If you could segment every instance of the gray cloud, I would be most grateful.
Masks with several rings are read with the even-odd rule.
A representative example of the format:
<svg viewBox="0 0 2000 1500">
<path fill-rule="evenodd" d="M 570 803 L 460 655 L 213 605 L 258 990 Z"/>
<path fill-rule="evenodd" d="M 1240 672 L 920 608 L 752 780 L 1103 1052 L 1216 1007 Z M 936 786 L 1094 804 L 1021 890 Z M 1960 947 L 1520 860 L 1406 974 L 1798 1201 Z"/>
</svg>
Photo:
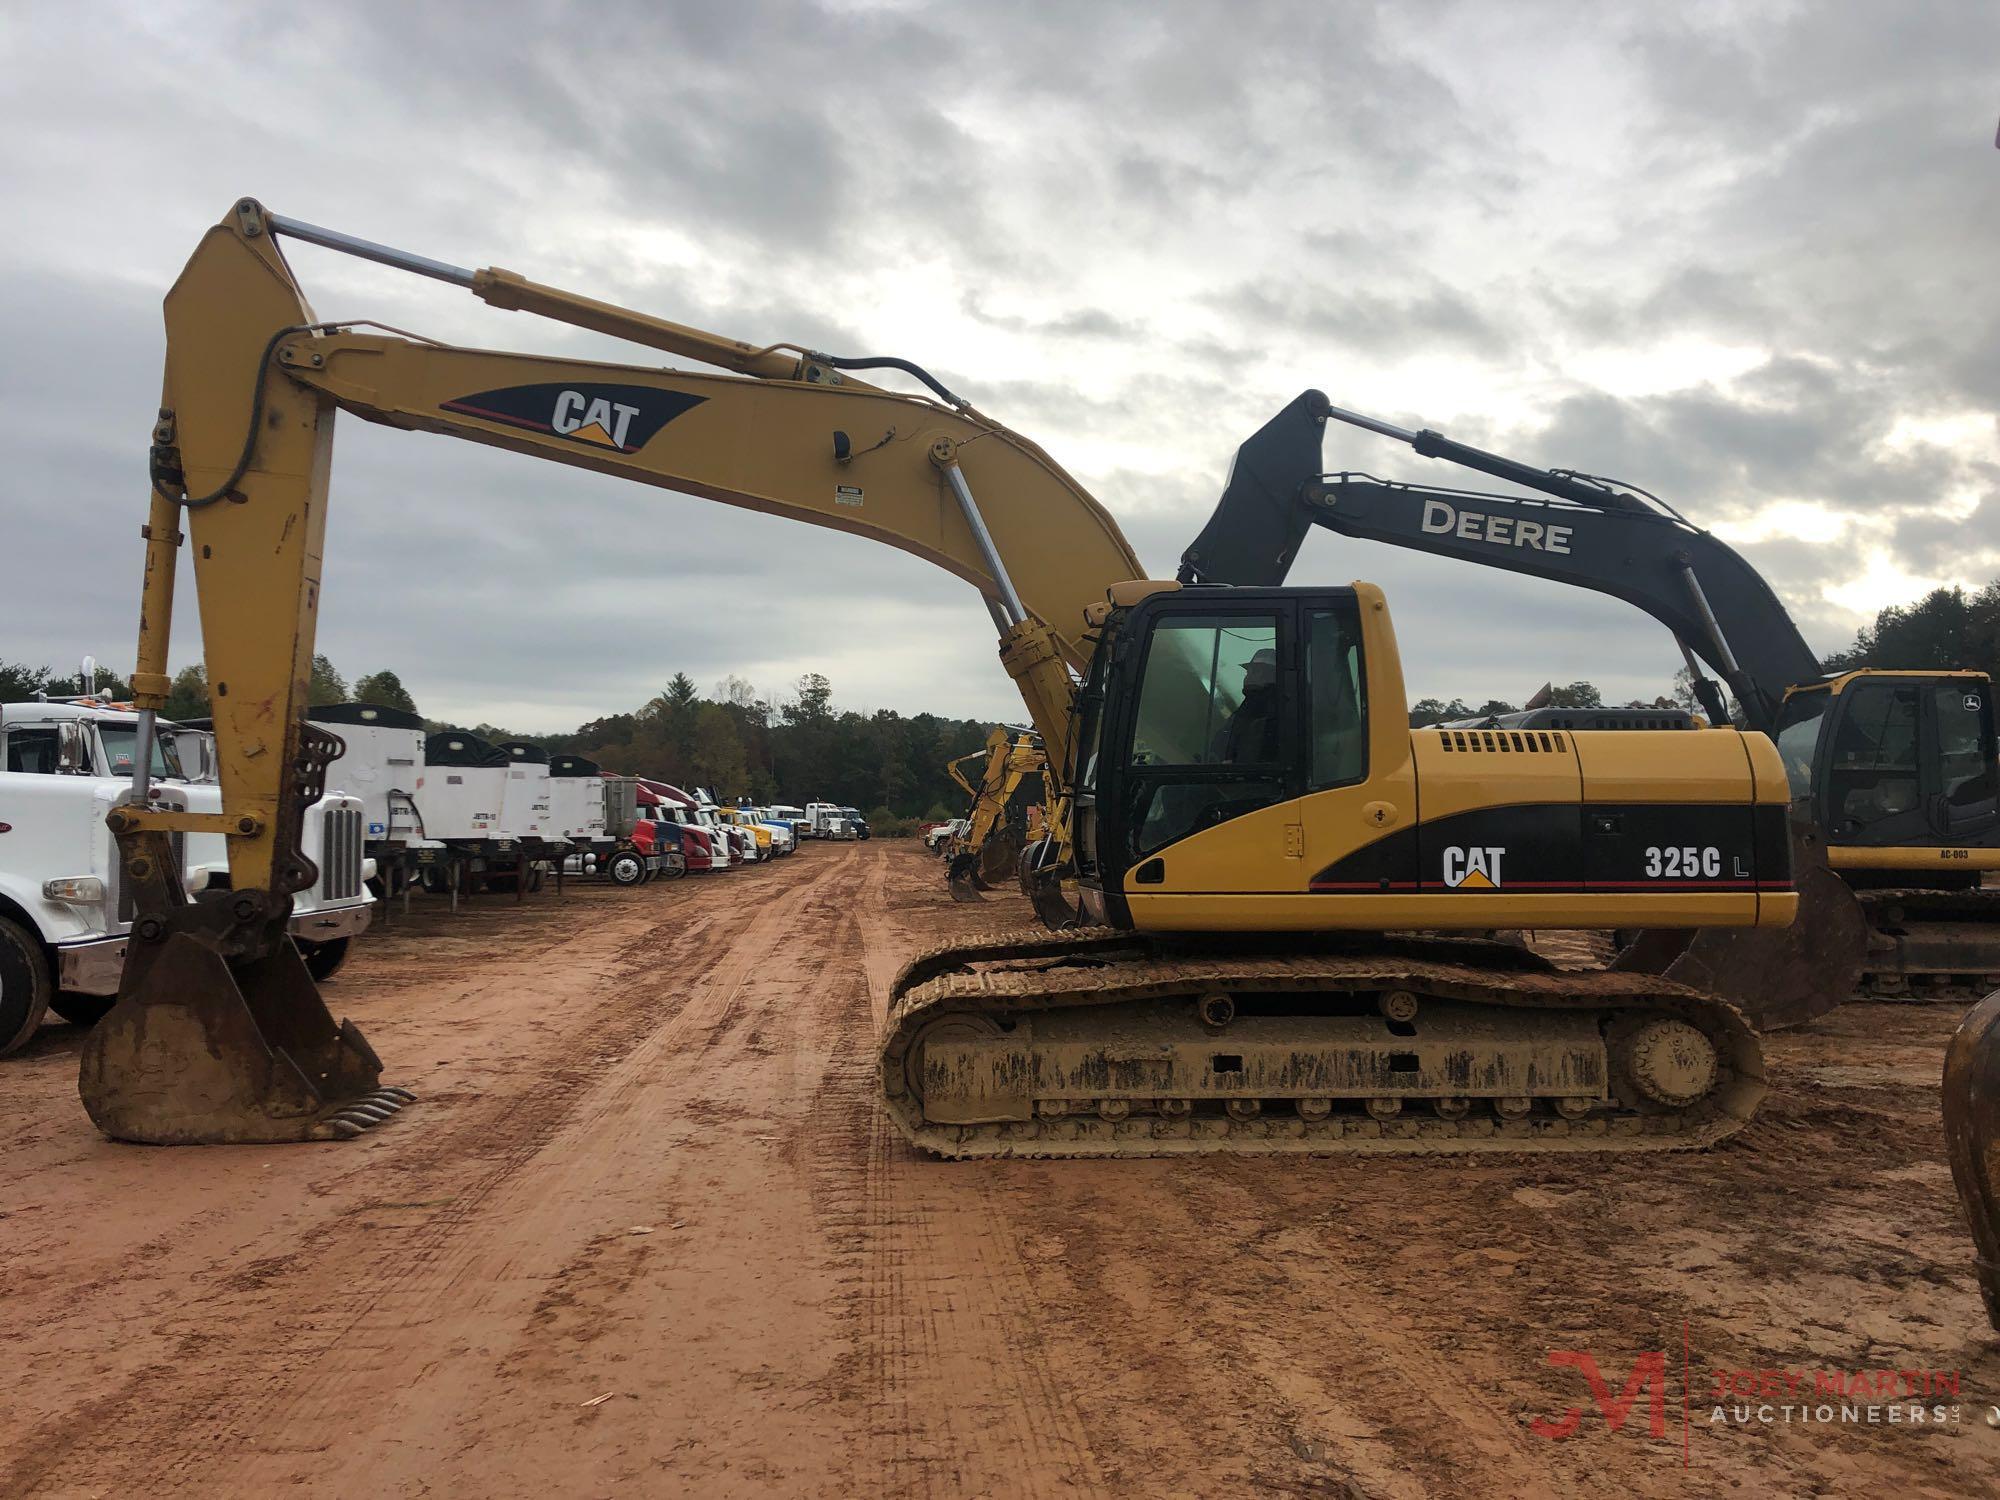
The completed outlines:
<svg viewBox="0 0 2000 1500">
<path fill-rule="evenodd" d="M 10 14 L 0 298 L 0 657 L 66 663 L 84 649 L 121 664 L 134 630 L 144 455 L 162 353 L 158 301 L 203 227 L 247 190 L 285 211 L 463 263 L 488 263 L 748 339 L 909 356 L 1048 449 L 1115 511 L 1150 570 L 1167 572 L 1210 508 L 1235 444 L 1306 384 L 1343 383 L 1336 399 L 1548 463 L 1613 473 L 1658 490 L 1703 525 L 1744 524 L 1782 499 L 1821 506 L 1844 525 L 1833 545 L 1776 535 L 1745 545 L 1821 649 L 1843 644 L 1861 616 L 1828 597 L 1868 573 L 1872 548 L 1923 579 L 2000 566 L 1994 500 L 1994 446 L 1923 441 L 1935 423 L 2000 404 L 2000 301 L 1989 271 L 2000 228 L 1988 69 L 2000 18 L 1983 4 L 1700 11 L 1420 5 L 683 4 L 271 7 L 129 5 L 86 29 L 47 7 Z M 395 666 L 430 710 L 550 729 L 639 702 L 677 668 L 705 683 L 737 671 L 771 694 L 815 667 L 853 704 L 1016 716 L 978 601 L 958 581 L 871 543 L 449 442 L 342 423 L 321 642 L 351 672 Z M 1300 557 L 1300 581 L 1372 577 L 1392 591 L 1413 692 L 1519 697 L 1545 678 L 1595 677 L 1618 696 L 1652 696 L 1678 663 L 1662 631 L 1606 599 L 1321 536 Z M 655 363 L 650 353 L 486 308 L 460 293 L 303 248 L 293 257 L 322 315 L 373 316 L 457 341 Z M 1346 433 L 1328 463 L 1449 484 L 1463 477 Z M 1715 368 L 1650 374 L 1654 353 L 1694 341 L 1729 353 Z M 184 592 L 177 661 L 191 660 L 196 626 Z"/>
</svg>

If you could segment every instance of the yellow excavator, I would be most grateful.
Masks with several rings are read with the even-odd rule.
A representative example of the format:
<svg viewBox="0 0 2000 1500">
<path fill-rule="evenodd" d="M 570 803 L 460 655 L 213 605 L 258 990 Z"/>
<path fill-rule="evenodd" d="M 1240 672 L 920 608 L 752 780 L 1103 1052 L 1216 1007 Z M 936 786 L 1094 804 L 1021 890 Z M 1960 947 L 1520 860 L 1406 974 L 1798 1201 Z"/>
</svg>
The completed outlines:
<svg viewBox="0 0 2000 1500">
<path fill-rule="evenodd" d="M 1653 974 L 1559 971 L 1517 947 L 1454 934 L 1541 927 L 1779 928 L 1794 919 L 1785 769 L 1767 736 L 1734 730 L 1411 729 L 1389 604 L 1375 586 L 1236 588 L 1148 581 L 1112 517 L 1049 457 L 908 362 L 734 341 L 492 270 L 471 271 L 284 217 L 245 198 L 208 231 L 166 299 L 166 382 L 154 442 L 135 694 L 146 734 L 165 698 L 176 548 L 192 547 L 225 810 L 204 818 L 150 800 L 142 768 L 133 803 L 111 814 L 137 916 L 118 1002 L 86 1043 L 79 1088 L 94 1121 L 113 1138 L 159 1142 L 276 1141 L 355 1135 L 406 1104 L 354 1027 L 333 1022 L 283 931 L 290 893 L 311 880 L 298 832 L 338 742 L 306 719 L 336 414 L 458 438 L 871 537 L 948 568 L 984 597 L 1049 767 L 1051 843 L 1065 852 L 1064 899 L 1083 925 L 961 942 L 916 956 L 895 979 L 878 1061 L 882 1102 L 907 1139 L 942 1156 L 1641 1150 L 1703 1145 L 1739 1129 L 1765 1089 L 1757 1036 L 1734 1006 Z M 463 348 L 311 312 L 283 253 L 291 238 L 465 287 L 491 304 L 590 329 L 719 369 L 711 373 Z M 184 895 L 169 840 L 194 828 L 223 833 L 231 853 L 229 887 Z M 855 376 L 899 370 L 931 394 L 898 395 Z"/>
<path fill-rule="evenodd" d="M 1001 726 L 993 729 L 983 749 L 947 762 L 946 771 L 971 799 L 965 817 L 966 831 L 949 840 L 945 850 L 949 888 L 955 900 L 966 902 L 982 900 L 980 893 L 1017 879 L 1019 861 L 1031 832 L 1014 814 L 1013 803 L 1023 784 L 1031 777 L 1041 778 L 1045 788 L 1044 809 L 1055 799 L 1047 795 L 1047 762 L 1040 740 L 1032 729 Z M 980 781 L 975 785 L 962 768 L 972 762 L 981 762 Z"/>
</svg>

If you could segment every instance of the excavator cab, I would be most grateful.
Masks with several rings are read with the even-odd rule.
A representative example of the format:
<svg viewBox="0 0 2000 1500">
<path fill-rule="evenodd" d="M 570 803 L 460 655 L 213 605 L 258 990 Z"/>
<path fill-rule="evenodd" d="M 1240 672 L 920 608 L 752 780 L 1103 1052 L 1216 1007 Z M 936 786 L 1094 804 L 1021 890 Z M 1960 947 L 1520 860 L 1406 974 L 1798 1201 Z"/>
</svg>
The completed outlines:
<svg viewBox="0 0 2000 1500">
<path fill-rule="evenodd" d="M 1926 876 L 1904 871 L 1898 884 L 1975 885 L 1980 875 L 1968 859 L 1952 860 L 1953 847 L 1990 840 L 2000 824 L 2000 805 L 1996 805 L 1996 743 L 1990 685 L 1982 674 L 1860 671 L 1787 692 L 1774 735 L 1796 795 L 1812 799 L 1819 824 L 1827 830 L 1832 865 L 1864 868 L 1881 857 L 1872 851 L 1929 847 L 1936 855 Z"/>
</svg>

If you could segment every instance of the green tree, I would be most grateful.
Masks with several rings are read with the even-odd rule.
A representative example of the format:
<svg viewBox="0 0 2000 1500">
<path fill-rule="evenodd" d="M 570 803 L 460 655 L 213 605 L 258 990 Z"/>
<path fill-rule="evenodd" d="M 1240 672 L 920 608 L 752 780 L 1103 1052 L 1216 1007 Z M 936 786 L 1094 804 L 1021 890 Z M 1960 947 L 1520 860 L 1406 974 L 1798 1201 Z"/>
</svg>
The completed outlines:
<svg viewBox="0 0 2000 1500">
<path fill-rule="evenodd" d="M 688 708 L 698 701 L 698 692 L 692 679 L 684 672 L 677 672 L 660 698 L 666 706 L 673 709 Z"/>
<path fill-rule="evenodd" d="M 413 714 L 418 711 L 413 699 L 393 670 L 384 669 L 358 679 L 353 685 L 354 698 L 358 701 L 402 709 Z"/>
<path fill-rule="evenodd" d="M 1597 708 L 1602 706 L 1601 692 L 1589 681 L 1578 681 L 1564 686 L 1551 688 L 1548 706 L 1565 709 Z"/>
<path fill-rule="evenodd" d="M 808 673 L 801 677 L 796 685 L 797 696 L 794 702 L 785 706 L 783 714 L 787 721 L 796 724 L 818 724 L 831 718 L 831 691 L 829 679 L 818 673 Z"/>
<path fill-rule="evenodd" d="M 1409 708 L 1409 721 L 1412 727 L 1421 727 L 1447 721 L 1472 717 L 1475 711 L 1461 699 L 1454 698 L 1448 702 L 1434 697 L 1427 697 L 1416 702 Z"/>
<path fill-rule="evenodd" d="M 1911 605 L 1889 606 L 1879 612 L 1873 625 L 1861 628 L 1851 649 L 1832 654 L 1822 663 L 1830 673 L 1868 667 L 1907 669 L 1974 669 L 2000 673 L 2000 582 L 1994 582 L 1969 598 L 1962 588 L 1936 589 Z"/>
<path fill-rule="evenodd" d="M 348 701 L 348 689 L 344 679 L 325 655 L 316 653 L 312 662 L 308 688 L 308 705 L 315 707 Z"/>
<path fill-rule="evenodd" d="M 741 793 L 746 777 L 745 758 L 735 719 L 720 705 L 704 702 L 695 710 L 691 753 L 687 770 L 688 780 L 696 785 L 708 788 L 719 798 L 733 798 Z"/>
<path fill-rule="evenodd" d="M 182 721 L 208 717 L 211 713 L 210 695 L 204 665 L 197 663 L 185 667 L 174 676 L 166 703 L 162 711 L 167 718 Z"/>
<path fill-rule="evenodd" d="M 49 670 L 46 666 L 35 668 L 0 660 L 0 702 L 31 700 L 36 692 L 46 688 L 49 681 Z"/>
</svg>

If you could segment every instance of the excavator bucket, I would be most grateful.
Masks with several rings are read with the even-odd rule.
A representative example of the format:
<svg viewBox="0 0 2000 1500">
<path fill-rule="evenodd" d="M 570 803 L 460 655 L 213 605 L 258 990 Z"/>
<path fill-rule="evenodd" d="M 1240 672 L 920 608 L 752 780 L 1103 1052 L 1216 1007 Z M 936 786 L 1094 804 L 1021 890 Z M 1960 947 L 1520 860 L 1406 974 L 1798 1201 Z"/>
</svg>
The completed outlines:
<svg viewBox="0 0 2000 1500">
<path fill-rule="evenodd" d="M 1791 825 L 1794 881 L 1799 895 L 1798 915 L 1790 927 L 1644 931 L 1617 956 L 1612 969 L 1659 974 L 1733 1003 L 1761 1031 L 1781 1030 L 1810 1022 L 1856 995 L 1868 950 L 1868 926 L 1863 910 L 1849 887 L 1829 868 L 1822 840 L 1810 825 L 1795 817 Z"/>
<path fill-rule="evenodd" d="M 1024 836 L 1020 827 L 1012 823 L 1002 823 L 993 828 L 979 850 L 975 880 L 981 890 L 997 890 L 1014 883 L 1017 878 L 1020 857 L 1024 846 Z"/>
<path fill-rule="evenodd" d="M 1974 1242 L 1977 1277 L 1990 1325 L 2000 1331 L 2000 990 L 1996 990 L 1971 1010 L 1959 1026 L 1948 1047 L 1943 1072 L 1942 1109 L 1948 1159 Z"/>
<path fill-rule="evenodd" d="M 948 869 L 948 887 L 954 902 L 967 903 L 984 901 L 978 879 L 979 855 L 975 852 L 962 852 L 950 855 Z"/>
<path fill-rule="evenodd" d="M 331 1018 L 281 919 L 245 912 L 256 900 L 238 892 L 241 909 L 213 898 L 190 904 L 173 920 L 150 915 L 136 922 L 125 976 L 116 1005 L 90 1033 L 83 1052 L 78 1089 L 92 1121 L 112 1139 L 153 1144 L 267 1143 L 350 1138 L 397 1112 L 414 1096 L 380 1084 L 381 1062 L 354 1026 Z"/>
<path fill-rule="evenodd" d="M 1062 931 L 1081 925 L 1082 918 L 1078 902 L 1063 888 L 1064 867 L 1055 839 L 1043 838 L 1032 842 L 1024 849 L 1018 864 L 1019 884 L 1043 925 L 1051 931 Z"/>
</svg>

